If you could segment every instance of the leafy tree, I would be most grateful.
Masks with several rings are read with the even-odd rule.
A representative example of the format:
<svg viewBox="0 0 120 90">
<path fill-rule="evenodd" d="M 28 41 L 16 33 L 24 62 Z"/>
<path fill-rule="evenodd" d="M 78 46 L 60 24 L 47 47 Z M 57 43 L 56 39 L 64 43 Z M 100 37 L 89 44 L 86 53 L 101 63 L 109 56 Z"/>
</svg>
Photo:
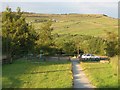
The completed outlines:
<svg viewBox="0 0 120 90">
<path fill-rule="evenodd" d="M 7 7 L 5 11 L 3 12 L 2 17 L 2 36 L 3 38 L 2 43 L 3 41 L 3 45 L 2 47 L 4 48 L 3 52 L 6 53 L 7 57 L 9 57 L 9 59 L 13 57 L 14 55 L 18 55 L 22 53 L 27 53 L 33 49 L 35 43 L 34 43 L 36 39 L 36 33 L 33 28 L 31 24 L 30 26 L 27 22 L 26 24 L 25 18 L 22 13 L 20 8 L 18 6 L 17 11 L 18 12 L 13 12 L 12 13 L 11 8 Z"/>
<path fill-rule="evenodd" d="M 75 49 L 77 53 L 78 56 L 80 54 L 79 50 L 80 51 L 82 44 L 82 40 L 81 36 L 80 36 L 76 35 L 78 36 L 73 37 L 73 41 Z"/>
<path fill-rule="evenodd" d="M 55 45 L 60 49 L 68 51 L 70 50 L 70 52 L 76 54 L 75 52 L 77 52 L 77 54 L 81 53 L 78 51 L 82 51 L 86 53 L 91 53 L 95 54 L 106 55 L 106 51 L 105 49 L 107 46 L 107 41 L 101 38 L 97 37 L 90 36 L 86 35 L 72 35 L 66 34 L 68 35 L 64 34 L 66 35 L 59 35 L 55 41 Z M 65 50 L 65 46 L 67 47 Z"/>
<path fill-rule="evenodd" d="M 73 46 L 75 46 L 73 42 L 74 41 L 68 40 L 64 42 L 63 47 L 62 47 L 64 51 L 68 54 L 73 54 L 73 53 L 75 49 L 75 47 Z"/>
<path fill-rule="evenodd" d="M 106 35 L 107 43 L 106 51 L 107 55 L 111 57 L 118 54 L 118 35 L 116 33 L 112 32 L 105 31 Z"/>
<path fill-rule="evenodd" d="M 36 41 L 37 47 L 36 48 L 38 51 L 38 53 L 40 49 L 44 50 L 44 52 L 48 52 L 48 47 L 49 49 L 51 45 L 52 47 L 53 42 L 52 44 L 52 34 L 51 33 L 53 29 L 51 26 L 52 24 L 51 20 L 48 21 L 43 23 L 41 27 L 39 27 L 38 32 L 39 30 L 38 35 L 38 40 Z"/>
</svg>

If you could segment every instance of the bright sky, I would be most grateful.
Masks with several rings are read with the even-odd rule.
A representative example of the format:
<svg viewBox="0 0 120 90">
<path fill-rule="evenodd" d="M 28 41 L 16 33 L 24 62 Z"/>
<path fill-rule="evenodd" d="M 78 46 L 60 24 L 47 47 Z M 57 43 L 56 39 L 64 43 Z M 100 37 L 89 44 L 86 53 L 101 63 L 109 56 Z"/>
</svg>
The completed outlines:
<svg viewBox="0 0 120 90">
<path fill-rule="evenodd" d="M 2 3 L 2 10 L 0 7 L 0 11 L 6 10 L 4 9 L 8 6 L 12 8 L 12 10 L 14 10 L 15 11 L 17 7 L 21 7 L 22 10 L 25 11 L 29 12 L 44 13 L 59 14 L 64 13 L 62 14 L 67 13 L 72 13 L 89 14 L 105 14 L 109 16 L 117 18 L 118 16 L 118 0 L 99 0 L 101 1 L 97 0 L 90 0 L 92 1 L 84 0 L 85 1 L 81 0 L 63 0 L 65 1 L 61 0 L 33 0 L 24 0 L 24 3 L 23 0 L 3 0 Z"/>
<path fill-rule="evenodd" d="M 119 2 L 119 0 L 2 0 L 2 2 Z"/>
</svg>

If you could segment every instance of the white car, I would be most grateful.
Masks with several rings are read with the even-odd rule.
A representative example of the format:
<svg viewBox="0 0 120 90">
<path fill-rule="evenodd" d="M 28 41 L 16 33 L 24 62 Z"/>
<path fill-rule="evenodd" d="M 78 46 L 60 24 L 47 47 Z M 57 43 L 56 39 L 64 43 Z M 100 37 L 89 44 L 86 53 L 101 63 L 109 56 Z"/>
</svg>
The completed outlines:
<svg viewBox="0 0 120 90">
<path fill-rule="evenodd" d="M 80 57 L 84 60 L 85 60 L 91 59 L 96 60 L 101 58 L 98 56 L 96 56 L 92 54 L 84 54 Z"/>
</svg>

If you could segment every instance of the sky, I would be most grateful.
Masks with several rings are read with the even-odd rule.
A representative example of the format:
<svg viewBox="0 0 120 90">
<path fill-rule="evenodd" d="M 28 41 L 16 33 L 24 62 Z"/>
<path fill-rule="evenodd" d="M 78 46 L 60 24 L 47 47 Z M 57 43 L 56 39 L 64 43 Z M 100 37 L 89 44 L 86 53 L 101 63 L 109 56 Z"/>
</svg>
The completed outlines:
<svg viewBox="0 0 120 90">
<path fill-rule="evenodd" d="M 70 1 L 63 2 L 62 0 L 61 1 L 59 0 L 59 2 L 57 1 L 51 0 L 53 1 L 46 0 L 46 2 L 38 1 L 34 0 L 34 2 L 30 2 L 26 0 L 24 1 L 26 2 L 9 2 L 5 0 L 6 1 L 2 2 L 2 8 L 0 8 L 0 11 L 4 11 L 7 6 L 11 7 L 13 11 L 15 11 L 17 7 L 21 7 L 22 11 L 29 12 L 42 13 L 57 14 L 73 13 L 84 14 L 105 14 L 111 17 L 117 18 L 118 16 L 118 4 L 117 0 L 116 1 L 110 0 L 110 2 L 104 2 L 105 0 L 104 1 L 100 0 L 103 2 L 94 2 L 82 1 L 76 0 L 76 2 Z"/>
</svg>

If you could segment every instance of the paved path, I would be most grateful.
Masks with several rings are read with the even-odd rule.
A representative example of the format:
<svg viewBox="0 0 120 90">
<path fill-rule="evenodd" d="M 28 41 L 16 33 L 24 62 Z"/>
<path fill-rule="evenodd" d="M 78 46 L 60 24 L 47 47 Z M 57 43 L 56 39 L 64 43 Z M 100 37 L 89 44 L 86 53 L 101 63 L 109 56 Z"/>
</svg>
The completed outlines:
<svg viewBox="0 0 120 90">
<path fill-rule="evenodd" d="M 73 80 L 74 78 L 73 82 L 74 84 L 73 88 L 96 88 L 94 86 L 90 84 L 90 83 L 86 77 L 86 76 L 82 70 L 82 69 L 79 64 L 77 59 L 71 59 L 73 67 Z"/>
</svg>

